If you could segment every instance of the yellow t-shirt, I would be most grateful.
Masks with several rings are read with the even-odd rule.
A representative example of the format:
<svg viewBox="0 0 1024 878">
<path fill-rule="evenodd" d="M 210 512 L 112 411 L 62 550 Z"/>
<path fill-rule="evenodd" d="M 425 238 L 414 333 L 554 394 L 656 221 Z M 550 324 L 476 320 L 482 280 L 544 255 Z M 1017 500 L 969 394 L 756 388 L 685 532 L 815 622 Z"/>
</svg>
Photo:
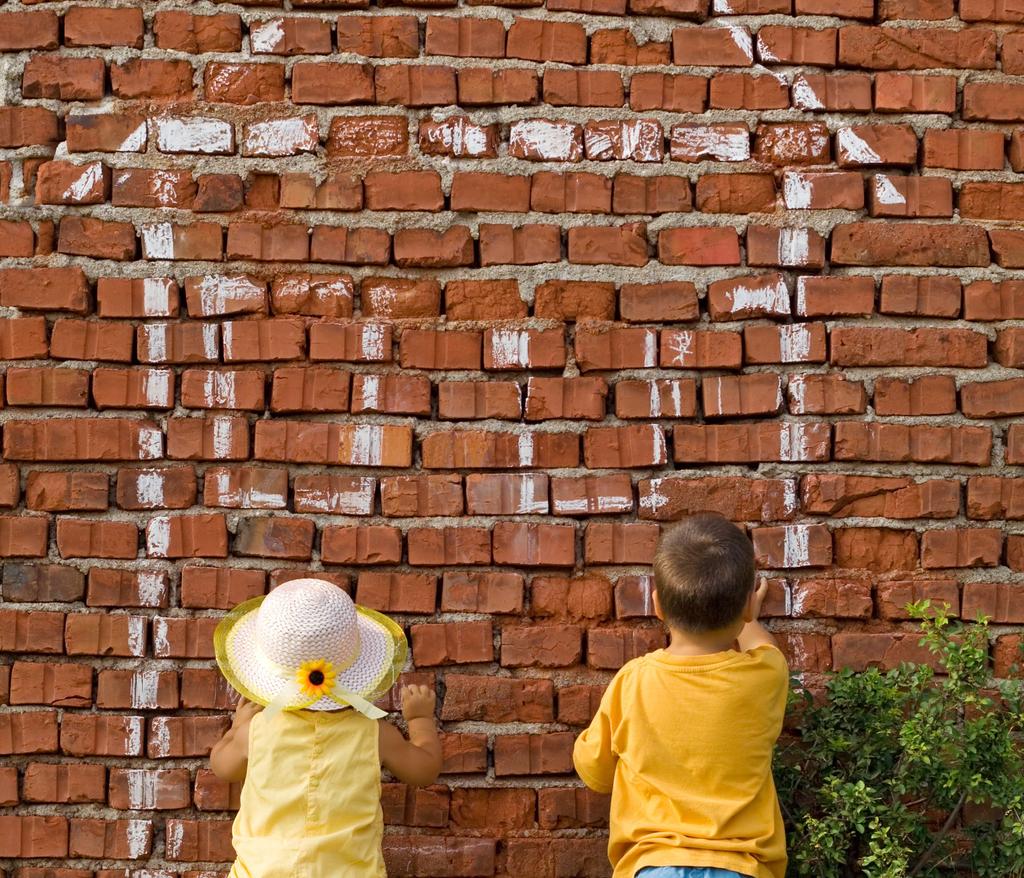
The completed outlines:
<svg viewBox="0 0 1024 878">
<path fill-rule="evenodd" d="M 784 829 L 771 771 L 773 749 L 782 727 L 788 684 L 787 664 L 781 652 L 773 646 L 761 646 L 745 652 L 730 651 L 698 656 L 676 656 L 660 650 L 627 663 L 611 681 L 591 726 L 575 741 L 574 767 L 590 789 L 611 794 L 609 853 L 616 878 L 632 878 L 642 867 L 671 865 L 726 869 L 757 878 L 783 878 L 786 866 Z"/>
<path fill-rule="evenodd" d="M 233 825 L 233 842 L 237 856 L 228 878 L 386 878 L 381 845 L 383 833 L 378 735 L 378 723 L 350 709 L 334 712 L 299 711 L 278 713 L 269 723 L 261 712 L 250 721 L 248 768 L 241 795 L 240 808 Z"/>
</svg>

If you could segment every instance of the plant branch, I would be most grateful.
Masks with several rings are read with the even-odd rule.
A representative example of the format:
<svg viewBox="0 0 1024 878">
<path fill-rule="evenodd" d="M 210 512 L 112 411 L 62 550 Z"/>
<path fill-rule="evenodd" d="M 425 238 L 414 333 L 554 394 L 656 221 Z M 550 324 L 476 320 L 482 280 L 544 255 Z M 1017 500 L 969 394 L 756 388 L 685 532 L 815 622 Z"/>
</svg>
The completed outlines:
<svg viewBox="0 0 1024 878">
<path fill-rule="evenodd" d="M 966 801 L 968 792 L 964 791 L 948 817 L 928 848 L 908 874 L 906 878 L 914 878 L 926 864 L 939 846 L 942 840 L 952 829 Z"/>
</svg>

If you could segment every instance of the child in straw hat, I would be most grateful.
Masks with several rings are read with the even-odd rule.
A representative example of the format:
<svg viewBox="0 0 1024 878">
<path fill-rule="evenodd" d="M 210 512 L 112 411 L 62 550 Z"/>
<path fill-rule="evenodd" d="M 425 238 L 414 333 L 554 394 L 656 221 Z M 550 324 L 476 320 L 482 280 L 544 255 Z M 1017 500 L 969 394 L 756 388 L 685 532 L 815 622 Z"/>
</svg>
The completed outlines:
<svg viewBox="0 0 1024 878">
<path fill-rule="evenodd" d="M 425 686 L 406 686 L 401 693 L 409 740 L 393 725 L 378 721 L 387 714 L 372 704 L 392 687 L 404 665 L 408 646 L 401 628 L 387 617 L 354 604 L 341 588 L 320 579 L 299 579 L 280 586 L 268 595 L 241 604 L 220 623 L 215 634 L 216 659 L 227 680 L 243 696 L 231 727 L 211 752 L 211 768 L 220 779 L 245 782 L 232 832 L 236 859 L 228 878 L 384 878 L 386 873 L 381 850 L 383 820 L 380 798 L 381 765 L 405 783 L 421 786 L 433 783 L 441 769 L 441 748 L 434 718 L 435 694 Z"/>
</svg>

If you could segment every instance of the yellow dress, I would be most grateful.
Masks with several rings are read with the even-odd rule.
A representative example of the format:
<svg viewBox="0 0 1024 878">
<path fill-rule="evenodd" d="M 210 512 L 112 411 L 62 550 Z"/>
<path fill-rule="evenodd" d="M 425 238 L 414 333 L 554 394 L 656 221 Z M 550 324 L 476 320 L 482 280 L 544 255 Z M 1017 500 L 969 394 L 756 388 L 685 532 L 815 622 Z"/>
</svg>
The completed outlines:
<svg viewBox="0 0 1024 878">
<path fill-rule="evenodd" d="M 241 796 L 240 808 L 233 825 L 233 842 L 237 856 L 228 878 L 387 878 L 381 848 L 383 832 L 378 737 L 378 723 L 351 709 L 334 712 L 305 711 L 281 712 L 268 723 L 262 713 L 251 719 L 247 773 Z"/>
</svg>

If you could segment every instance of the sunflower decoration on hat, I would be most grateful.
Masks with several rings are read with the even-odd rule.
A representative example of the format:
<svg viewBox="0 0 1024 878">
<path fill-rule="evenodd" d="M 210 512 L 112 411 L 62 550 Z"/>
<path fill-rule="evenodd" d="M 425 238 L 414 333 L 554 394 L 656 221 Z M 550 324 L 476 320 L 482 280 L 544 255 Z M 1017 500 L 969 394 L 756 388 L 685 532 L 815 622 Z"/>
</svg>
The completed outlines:
<svg viewBox="0 0 1024 878">
<path fill-rule="evenodd" d="M 391 688 L 406 664 L 408 645 L 401 627 L 386 616 L 355 604 L 341 588 L 323 580 L 307 578 L 286 582 L 267 595 L 241 603 L 220 622 L 214 634 L 216 660 L 230 684 L 246 698 L 267 708 L 268 719 L 281 710 L 334 711 L 349 707 L 374 720 L 387 714 L 372 704 Z"/>
</svg>

